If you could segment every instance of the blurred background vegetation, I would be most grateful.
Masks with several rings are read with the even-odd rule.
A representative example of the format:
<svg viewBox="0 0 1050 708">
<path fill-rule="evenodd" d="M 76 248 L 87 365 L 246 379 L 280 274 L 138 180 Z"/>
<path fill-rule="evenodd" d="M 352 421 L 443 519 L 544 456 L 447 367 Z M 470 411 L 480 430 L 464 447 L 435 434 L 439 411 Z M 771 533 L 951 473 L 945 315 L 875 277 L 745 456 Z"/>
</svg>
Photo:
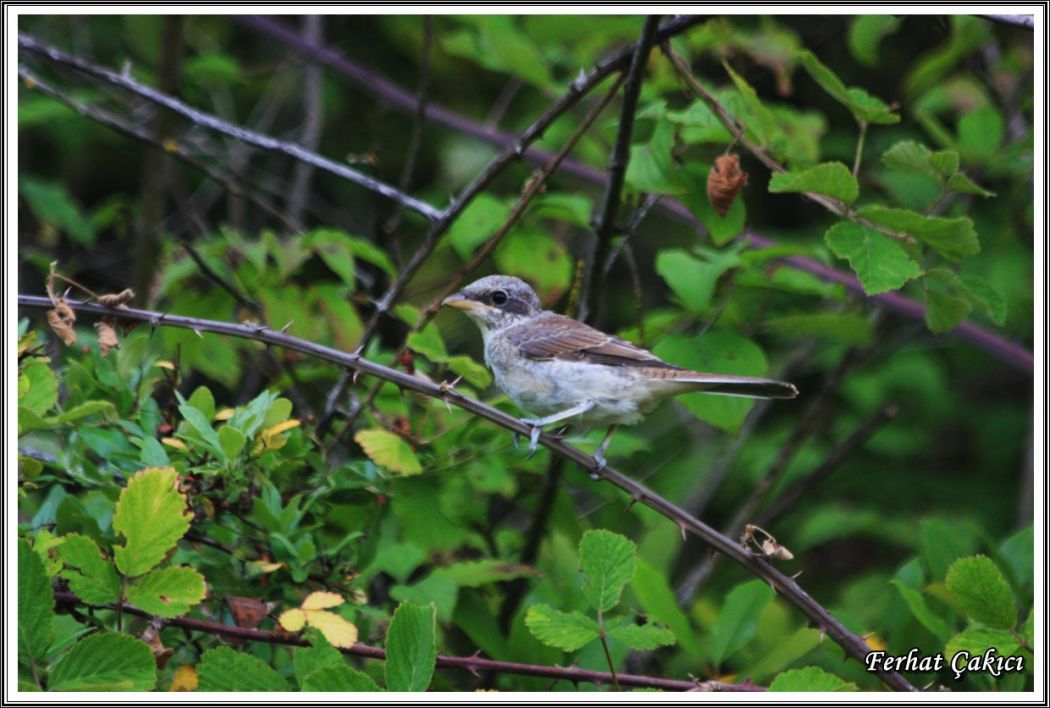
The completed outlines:
<svg viewBox="0 0 1050 708">
<path fill-rule="evenodd" d="M 803 393 L 797 401 L 766 404 L 692 396 L 668 404 L 614 441 L 609 461 L 717 528 L 731 530 L 741 508 L 795 555 L 780 565 L 849 628 L 890 653 L 974 645 L 971 630 L 987 629 L 944 584 L 949 565 L 962 556 L 991 557 L 1019 609 L 1002 651 L 1023 651 L 1032 598 L 1032 372 L 949 330 L 962 319 L 1030 351 L 1033 343 L 1032 31 L 973 17 L 733 16 L 704 19 L 671 41 L 698 79 L 752 129 L 770 114 L 779 132 L 769 151 L 794 171 L 829 160 L 853 166 L 859 124 L 802 66 L 799 51 L 807 49 L 844 81 L 888 103 L 900 122 L 867 126 L 858 173 L 859 202 L 972 221 L 981 251 L 960 261 L 931 250 L 910 253 L 927 275 L 899 285 L 902 295 L 937 308 L 937 318 L 909 316 L 783 258 L 800 255 L 849 275 L 823 238 L 838 218 L 798 194 L 768 192 L 769 169 L 737 145 L 751 180 L 726 220 L 714 216 L 703 189 L 707 169 L 731 138 L 683 86 L 666 57 L 654 47 L 643 83 L 619 225 L 662 196 L 630 234 L 617 233 L 592 323 L 642 344 L 677 364 L 791 379 Z M 104 357 L 84 324 L 80 344 L 66 348 L 27 310 L 20 331 L 33 331 L 55 374 L 54 393 L 31 403 L 47 424 L 22 426 L 19 525 L 24 536 L 84 534 L 105 548 L 118 538 L 109 520 L 124 479 L 145 466 L 171 465 L 189 479 L 194 520 L 174 559 L 203 573 L 211 593 L 193 616 L 227 620 L 226 596 L 247 596 L 295 608 L 310 590 L 327 589 L 355 599 L 339 610 L 367 642 L 380 645 L 396 603 L 436 604 L 440 652 L 607 670 L 600 646 L 567 653 L 538 641 L 523 623 L 528 608 L 540 602 L 567 611 L 586 607 L 578 588 L 577 545 L 586 529 L 611 529 L 638 544 L 638 571 L 622 605 L 671 628 L 677 644 L 647 652 L 612 643 L 617 669 L 656 676 L 770 683 L 786 669 L 815 665 L 867 690 L 880 684 L 781 600 L 754 590 L 745 568 L 710 561 L 710 550 L 665 519 L 542 450 L 528 461 L 506 431 L 385 385 L 371 401 L 367 378 L 353 383 L 339 410 L 362 409 L 349 432 L 338 414 L 329 432 L 315 432 L 339 372 L 328 364 L 244 341 L 172 329 L 134 330 Z M 348 352 L 357 348 L 375 303 L 423 239 L 428 224 L 417 214 L 347 181 L 216 133 L 109 85 L 22 50 L 19 63 L 34 73 L 19 89 L 19 292 L 43 294 L 49 264 L 96 294 L 135 288 L 134 306 L 228 321 L 254 320 Z M 134 78 L 231 123 L 308 147 L 443 209 L 498 152 L 478 137 L 415 116 L 330 65 L 315 65 L 247 18 L 146 16 L 21 16 L 19 32 Z M 361 68 L 491 130 L 520 134 L 583 71 L 639 39 L 639 16 L 356 16 L 264 18 L 340 53 Z M 605 186 L 562 169 L 476 274 L 513 273 L 535 284 L 547 308 L 575 315 Z M 389 364 L 425 307 L 503 221 L 534 167 L 516 161 L 505 169 L 443 237 L 363 353 Z M 520 415 L 482 371 L 480 337 L 466 318 L 444 312 L 411 339 L 398 364 L 438 382 L 464 376 L 458 388 Z M 298 419 L 275 446 L 258 427 L 238 432 L 256 444 L 217 452 L 187 420 L 187 405 L 207 416 L 252 403 L 271 425 Z M 886 151 L 908 141 L 955 153 L 975 189 L 944 190 L 944 179 L 884 160 Z M 595 122 L 570 157 L 603 175 L 620 124 L 618 99 Z M 437 672 L 433 688 L 572 689 L 572 684 L 518 676 Z M 160 635 L 175 653 L 157 675 L 160 689 L 219 640 L 167 628 Z M 973 690 L 1019 690 L 1031 684 L 1031 674 L 954 680 L 948 671 L 908 677 Z M 538 146 L 557 152 L 611 79 L 547 129 Z M 149 132 L 155 145 L 133 139 L 56 100 L 54 92 Z M 287 677 L 293 675 L 287 648 L 255 643 L 241 647 Z M 60 614 L 56 657 L 91 625 Z M 55 418 L 89 400 L 112 402 L 73 422 Z M 397 435 L 394 453 L 366 445 L 375 430 Z M 572 431 L 569 440 L 592 450 L 603 431 Z M 756 92 L 757 106 L 726 72 L 724 61 Z M 674 198 L 696 219 L 691 223 L 663 208 Z M 354 664 L 378 678 L 378 661 Z"/>
</svg>

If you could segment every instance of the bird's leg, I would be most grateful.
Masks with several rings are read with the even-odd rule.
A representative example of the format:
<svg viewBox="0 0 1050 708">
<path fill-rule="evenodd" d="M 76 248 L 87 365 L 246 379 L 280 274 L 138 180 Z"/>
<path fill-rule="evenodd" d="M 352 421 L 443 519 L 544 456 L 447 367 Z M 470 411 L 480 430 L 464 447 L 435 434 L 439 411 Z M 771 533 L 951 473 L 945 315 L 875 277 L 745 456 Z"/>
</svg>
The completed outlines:
<svg viewBox="0 0 1050 708">
<path fill-rule="evenodd" d="M 557 422 L 582 414 L 590 410 L 595 406 L 595 402 L 589 400 L 563 411 L 537 419 L 522 418 L 522 422 L 532 427 L 530 435 L 530 441 L 528 459 L 534 454 L 538 446 L 539 437 L 542 431 L 542 427 Z"/>
<path fill-rule="evenodd" d="M 600 472 L 607 466 L 607 461 L 604 454 L 611 442 L 613 435 L 619 426 L 614 424 L 609 427 L 601 443 L 593 455 L 593 459 L 598 463 L 598 467 L 591 473 L 592 479 L 598 479 Z"/>
</svg>

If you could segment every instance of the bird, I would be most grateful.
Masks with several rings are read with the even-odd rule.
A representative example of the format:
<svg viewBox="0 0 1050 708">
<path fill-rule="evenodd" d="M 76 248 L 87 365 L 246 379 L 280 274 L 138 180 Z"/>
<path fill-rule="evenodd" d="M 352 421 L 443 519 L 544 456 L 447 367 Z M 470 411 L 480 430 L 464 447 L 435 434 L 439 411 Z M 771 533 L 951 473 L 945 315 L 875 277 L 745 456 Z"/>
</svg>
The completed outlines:
<svg viewBox="0 0 1050 708">
<path fill-rule="evenodd" d="M 668 363 L 641 347 L 566 316 L 543 310 L 537 294 L 526 282 L 514 276 L 492 275 L 481 278 L 443 299 L 442 305 L 462 311 L 479 326 L 483 338 L 485 363 L 492 372 L 496 384 L 520 409 L 540 417 L 520 419 L 531 427 L 529 456 L 535 453 L 542 427 L 563 422 L 609 427 L 593 458 L 599 471 L 607 465 L 605 453 L 618 426 L 638 423 L 665 398 L 696 391 L 717 394 L 758 398 L 793 399 L 799 394 L 794 384 L 770 379 L 697 372 Z"/>
</svg>

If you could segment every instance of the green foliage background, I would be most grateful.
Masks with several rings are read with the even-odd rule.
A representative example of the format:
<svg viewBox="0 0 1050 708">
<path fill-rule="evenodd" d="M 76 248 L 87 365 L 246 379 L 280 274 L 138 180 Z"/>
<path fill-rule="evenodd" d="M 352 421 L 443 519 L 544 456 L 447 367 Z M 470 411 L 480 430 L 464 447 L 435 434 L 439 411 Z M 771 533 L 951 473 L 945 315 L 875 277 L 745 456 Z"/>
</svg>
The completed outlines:
<svg viewBox="0 0 1050 708">
<path fill-rule="evenodd" d="M 615 438 L 610 462 L 722 529 L 776 463 L 814 397 L 827 396 L 751 521 L 877 412 L 892 404 L 897 414 L 767 527 L 795 558 L 777 562 L 850 629 L 891 653 L 999 649 L 1026 657 L 1028 671 L 999 677 L 908 674 L 912 682 L 969 690 L 1023 690 L 1032 684 L 1032 383 L 1028 375 L 950 333 L 964 318 L 1032 349 L 1032 32 L 970 17 L 737 17 L 711 18 L 672 40 L 704 87 L 747 127 L 746 137 L 791 170 L 776 177 L 737 145 L 751 182 L 724 219 L 706 203 L 706 171 L 733 138 L 704 104 L 685 93 L 668 60 L 654 47 L 642 87 L 620 223 L 651 193 L 678 198 L 703 226 L 694 228 L 653 209 L 611 268 L 595 323 L 686 367 L 788 378 L 803 392 L 799 400 L 763 406 L 741 399 L 686 395 Z M 710 552 L 672 523 L 541 451 L 528 461 L 505 430 L 385 384 L 348 434 L 317 439 L 316 420 L 339 373 L 329 365 L 245 341 L 164 328 L 122 332 L 120 348 L 104 357 L 83 321 L 78 345 L 66 347 L 29 313 L 20 324 L 19 517 L 20 687 L 24 690 L 167 690 L 181 666 L 197 667 L 200 690 L 474 690 L 572 690 L 572 684 L 522 676 L 433 670 L 434 652 L 551 665 L 760 684 L 786 690 L 877 689 L 881 684 L 747 571 L 723 560 L 688 598 L 674 593 Z M 164 154 L 87 119 L 25 83 L 19 92 L 19 291 L 42 294 L 49 265 L 98 294 L 135 286 L 142 307 L 227 321 L 250 319 L 352 352 L 377 298 L 422 240 L 422 218 L 328 174 L 314 173 L 300 223 L 287 210 L 296 165 L 287 157 L 252 151 L 24 52 L 19 60 L 79 100 L 144 124 L 245 185 L 253 200 Z M 294 52 L 230 17 L 21 17 L 19 31 L 177 94 L 190 105 L 271 135 L 300 140 L 306 65 Z M 475 120 L 520 133 L 584 69 L 638 38 L 642 17 L 494 16 L 432 18 L 428 99 Z M 315 631 L 308 650 L 254 642 L 223 649 L 219 637 L 167 627 L 157 634 L 171 656 L 154 663 L 141 639 L 149 621 L 109 609 L 75 615 L 51 610 L 49 586 L 103 606 L 121 599 L 152 614 L 232 621 L 225 598 L 251 596 L 287 610 L 321 588 L 347 598 L 335 612 L 358 627 L 360 642 L 388 646 L 391 662 L 343 658 Z M 573 314 L 603 187 L 558 173 L 477 275 L 507 271 L 532 281 L 548 308 Z M 319 152 L 396 185 L 409 154 L 413 120 L 329 68 L 321 71 Z M 514 163 L 462 214 L 363 355 L 388 364 L 427 304 L 505 219 L 531 169 Z M 404 87 L 418 85 L 425 25 L 421 17 L 325 17 L 324 37 L 335 49 Z M 407 341 L 414 356 L 400 365 L 521 414 L 491 386 L 473 325 L 444 312 Z M 496 152 L 468 135 L 426 123 L 408 193 L 443 208 Z M 898 291 L 926 305 L 926 322 L 906 318 L 782 259 L 802 255 L 858 276 L 867 293 Z M 616 136 L 619 112 L 615 101 L 571 155 L 603 171 Z M 554 123 L 539 145 L 560 149 L 584 113 L 582 105 Z M 843 200 L 865 223 L 839 218 L 794 192 L 806 190 Z M 183 244 L 259 308 L 253 312 L 203 273 Z M 131 479 L 157 484 L 149 494 L 137 512 Z M 573 431 L 570 440 L 592 450 L 602 431 Z M 595 596 L 594 578 L 609 576 L 617 597 Z M 741 230 L 776 239 L 776 247 L 757 247 Z M 361 379 L 350 390 L 360 404 L 373 382 Z M 592 639 L 605 621 L 610 657 Z M 852 171 L 859 130 L 866 135 L 855 180 Z"/>
</svg>

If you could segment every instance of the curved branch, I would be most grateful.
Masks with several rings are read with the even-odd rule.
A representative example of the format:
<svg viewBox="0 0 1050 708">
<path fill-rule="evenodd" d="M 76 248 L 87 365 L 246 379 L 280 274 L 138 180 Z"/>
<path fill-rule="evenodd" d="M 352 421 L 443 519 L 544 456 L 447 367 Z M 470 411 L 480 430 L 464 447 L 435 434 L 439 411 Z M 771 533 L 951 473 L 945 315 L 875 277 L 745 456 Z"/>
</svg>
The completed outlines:
<svg viewBox="0 0 1050 708">
<path fill-rule="evenodd" d="M 433 221 L 441 217 L 443 212 L 427 203 L 414 198 L 383 182 L 304 148 L 297 144 L 284 141 L 230 123 L 192 107 L 167 94 L 140 83 L 128 75 L 110 70 L 80 57 L 68 54 L 25 34 L 18 34 L 19 48 L 44 58 L 55 64 L 72 68 L 86 75 L 128 91 L 146 100 L 179 114 L 195 124 L 215 131 L 258 148 L 286 155 L 296 160 L 340 177 L 395 201 Z"/>
<path fill-rule="evenodd" d="M 612 678 L 609 673 L 573 668 L 555 667 L 494 660 L 473 656 L 455 656 L 437 655 L 436 667 L 463 669 L 475 674 L 479 672 L 513 674 L 569 681 L 574 683 L 587 682 L 598 685 L 611 684 Z M 292 646 L 309 646 L 305 640 L 295 635 L 229 625 L 185 616 L 161 620 L 167 625 L 236 639 Z M 694 690 L 748 692 L 765 691 L 764 687 L 748 683 L 732 684 L 717 681 L 697 682 L 630 674 L 616 674 L 621 685 L 672 691 L 690 691 Z M 72 593 L 58 591 L 54 593 L 57 609 L 67 609 L 77 607 L 89 607 L 116 609 L 115 605 L 89 605 Z M 339 649 L 344 654 L 386 661 L 386 650 L 361 643 L 356 643 L 352 647 Z M 136 608 L 123 605 L 123 614 L 153 619 L 152 615 Z"/>
<path fill-rule="evenodd" d="M 111 308 L 95 303 L 67 301 L 66 305 L 79 312 L 149 323 L 152 327 L 171 326 L 244 338 L 288 349 L 347 367 L 365 375 L 377 377 L 405 389 L 448 402 L 513 432 L 527 436 L 532 432 L 531 426 L 501 411 L 460 393 L 447 384 L 435 384 L 412 375 L 367 360 L 358 353 L 349 353 L 301 339 L 261 325 L 231 323 L 129 308 Z M 813 624 L 843 648 L 848 655 L 863 663 L 870 650 L 866 642 L 846 628 L 792 579 L 776 569 L 768 562 L 629 477 L 611 467 L 601 468 L 590 455 L 547 433 L 542 433 L 538 441 L 552 451 L 579 465 L 597 479 L 604 480 L 628 493 L 633 503 L 640 503 L 653 509 L 729 557 L 768 583 L 778 593 L 810 619 Z M 878 676 L 888 686 L 896 690 L 912 691 L 917 690 L 898 672 L 878 669 Z M 48 297 L 19 294 L 18 305 L 48 310 L 53 305 Z"/>
<path fill-rule="evenodd" d="M 418 103 L 413 94 L 367 68 L 348 59 L 330 47 L 304 42 L 298 33 L 275 20 L 256 16 L 237 18 L 245 24 L 289 46 L 299 53 L 326 64 L 399 110 L 416 111 Z M 924 305 L 895 291 L 868 297 L 856 277 L 830 267 L 813 258 L 794 256 L 784 260 L 793 266 L 823 279 L 842 284 L 851 292 L 908 318 L 923 321 L 925 316 Z M 1034 361 L 1032 352 L 1023 346 L 970 321 L 965 321 L 950 333 L 987 352 L 997 359 L 1029 376 L 1034 375 Z M 439 105 L 429 104 L 426 110 L 426 119 L 498 147 L 503 147 L 515 141 L 512 134 L 478 123 Z M 658 32 L 654 41 L 660 43 L 706 20 L 706 16 L 680 16 L 663 25 Z M 603 184 L 606 178 L 603 172 L 573 160 L 567 160 L 562 172 L 594 184 Z M 695 228 L 702 228 L 690 210 L 682 203 L 669 197 L 661 200 L 659 206 L 665 213 Z M 743 235 L 756 247 L 764 248 L 776 245 L 774 240 L 749 230 Z M 534 164 L 542 164 L 551 157 L 549 152 L 531 148 L 524 153 L 524 159 Z M 634 50 L 632 45 L 607 62 L 613 68 L 625 68 Z"/>
</svg>

